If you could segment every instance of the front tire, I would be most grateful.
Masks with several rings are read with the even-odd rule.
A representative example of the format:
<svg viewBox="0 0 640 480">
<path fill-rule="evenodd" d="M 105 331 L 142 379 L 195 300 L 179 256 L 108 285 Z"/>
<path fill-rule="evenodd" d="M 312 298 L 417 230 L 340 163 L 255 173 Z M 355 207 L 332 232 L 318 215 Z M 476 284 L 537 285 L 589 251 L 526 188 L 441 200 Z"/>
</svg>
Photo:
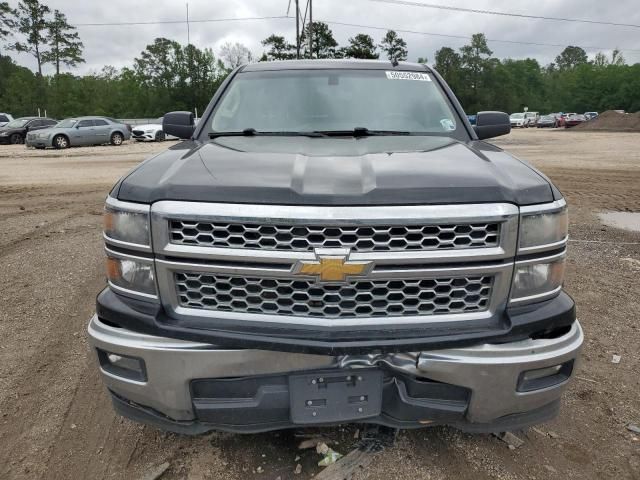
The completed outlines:
<svg viewBox="0 0 640 480">
<path fill-rule="evenodd" d="M 118 132 L 116 132 L 111 135 L 110 141 L 111 145 L 118 146 L 122 144 L 124 140 L 123 135 Z"/>
<path fill-rule="evenodd" d="M 10 143 L 15 145 L 24 143 L 24 140 L 22 136 L 18 133 L 13 133 L 9 138 Z"/>
<path fill-rule="evenodd" d="M 164 132 L 162 131 L 158 131 L 155 135 L 155 141 L 158 142 L 163 142 L 166 138 L 166 136 Z"/>
<path fill-rule="evenodd" d="M 53 146 L 57 149 L 65 149 L 69 147 L 69 141 L 67 137 L 63 135 L 58 135 L 54 137 L 53 142 Z"/>
</svg>

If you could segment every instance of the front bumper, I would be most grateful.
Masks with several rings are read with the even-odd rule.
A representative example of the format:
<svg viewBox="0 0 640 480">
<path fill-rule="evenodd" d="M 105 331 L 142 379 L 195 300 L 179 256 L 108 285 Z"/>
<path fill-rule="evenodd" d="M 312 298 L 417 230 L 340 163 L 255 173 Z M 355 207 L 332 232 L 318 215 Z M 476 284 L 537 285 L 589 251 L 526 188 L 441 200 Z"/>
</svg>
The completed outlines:
<svg viewBox="0 0 640 480">
<path fill-rule="evenodd" d="M 131 133 L 131 138 L 138 141 L 155 141 L 155 134 L 151 133 L 147 133 L 139 134 Z"/>
<path fill-rule="evenodd" d="M 200 433 L 213 429 L 243 432 L 264 431 L 295 426 L 289 416 L 290 402 L 287 379 L 291 372 L 342 372 L 346 375 L 361 368 L 380 369 L 385 373 L 381 414 L 354 421 L 408 428 L 430 425 L 446 424 L 470 431 L 500 431 L 522 427 L 548 420 L 557 413 L 560 396 L 568 382 L 583 341 L 582 329 L 577 321 L 561 335 L 554 338 L 531 339 L 515 342 L 409 353 L 331 356 L 250 349 L 229 349 L 203 343 L 152 336 L 106 325 L 94 315 L 88 327 L 91 345 L 98 354 L 101 374 L 118 412 L 139 421 L 182 433 Z M 128 378 L 105 360 L 105 352 L 143 360 L 144 375 L 140 378 Z M 207 396 L 202 391 L 215 392 Z"/>
</svg>

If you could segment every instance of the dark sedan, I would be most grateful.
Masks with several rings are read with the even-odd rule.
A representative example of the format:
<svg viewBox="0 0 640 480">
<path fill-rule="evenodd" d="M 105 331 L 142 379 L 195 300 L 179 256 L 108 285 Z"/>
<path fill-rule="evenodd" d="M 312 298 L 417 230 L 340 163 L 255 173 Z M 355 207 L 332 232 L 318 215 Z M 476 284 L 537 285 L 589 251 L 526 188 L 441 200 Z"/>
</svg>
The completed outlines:
<svg viewBox="0 0 640 480">
<path fill-rule="evenodd" d="M 51 127 L 57 123 L 58 121 L 50 118 L 36 117 L 21 117 L 7 123 L 4 127 L 0 128 L 0 143 L 7 144 L 20 144 L 24 143 L 27 133 L 27 132 Z"/>
<path fill-rule="evenodd" d="M 544 115 L 539 118 L 536 124 L 537 128 L 555 128 L 559 125 L 558 124 L 557 118 L 551 115 Z"/>
</svg>

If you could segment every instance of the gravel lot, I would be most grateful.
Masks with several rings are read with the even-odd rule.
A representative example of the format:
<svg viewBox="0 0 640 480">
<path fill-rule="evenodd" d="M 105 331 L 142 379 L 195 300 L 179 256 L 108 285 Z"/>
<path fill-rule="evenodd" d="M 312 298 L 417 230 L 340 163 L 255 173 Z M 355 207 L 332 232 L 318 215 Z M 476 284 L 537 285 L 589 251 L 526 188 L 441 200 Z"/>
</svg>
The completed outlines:
<svg viewBox="0 0 640 480">
<path fill-rule="evenodd" d="M 38 151 L 18 146 L 0 146 L 0 338 L 0 478 L 139 479 L 160 463 L 171 463 L 162 479 L 308 478 L 319 472 L 318 455 L 313 450 L 298 452 L 295 431 L 246 436 L 215 433 L 195 438 L 176 436 L 115 417 L 88 352 L 85 325 L 94 308 L 94 297 L 104 284 L 101 227 L 102 202 L 114 181 L 137 163 L 170 144 L 126 144 L 120 147 L 99 147 Z M 445 427 L 401 432 L 395 446 L 377 454 L 374 462 L 359 478 L 386 479 L 640 479 L 640 437 L 625 428 L 628 423 L 640 424 L 640 369 L 638 312 L 640 308 L 640 234 L 602 226 L 596 213 L 607 210 L 640 212 L 640 134 L 531 130 L 517 131 L 494 142 L 541 168 L 564 192 L 571 207 L 571 236 L 567 288 L 574 297 L 587 338 L 577 376 L 564 399 L 562 416 L 553 422 L 519 434 L 527 443 L 514 451 L 492 436 L 463 434 Z M 333 448 L 347 454 L 357 427 L 325 429 L 321 433 L 339 442 Z M 303 466 L 301 475 L 293 473 L 297 462 Z M 622 356 L 619 364 L 612 363 L 613 354 Z"/>
</svg>

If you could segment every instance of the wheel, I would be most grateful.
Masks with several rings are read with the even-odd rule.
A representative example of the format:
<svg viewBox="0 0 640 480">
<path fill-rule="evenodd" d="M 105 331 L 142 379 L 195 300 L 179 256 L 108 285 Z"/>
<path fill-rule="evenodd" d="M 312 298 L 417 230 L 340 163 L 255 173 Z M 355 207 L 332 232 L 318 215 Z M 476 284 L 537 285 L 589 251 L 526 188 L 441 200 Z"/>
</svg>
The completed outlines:
<svg viewBox="0 0 640 480">
<path fill-rule="evenodd" d="M 57 149 L 65 149 L 69 147 L 69 141 L 67 137 L 63 135 L 58 135 L 54 137 L 53 142 L 53 146 Z"/>
<path fill-rule="evenodd" d="M 111 135 L 110 142 L 112 145 L 117 146 L 121 145 L 123 142 L 123 137 L 121 133 L 117 132 L 116 132 Z"/>
<path fill-rule="evenodd" d="M 164 132 L 160 130 L 161 131 L 157 131 L 155 135 L 155 140 L 156 142 L 160 142 L 164 141 L 166 137 Z"/>
<path fill-rule="evenodd" d="M 10 136 L 9 140 L 11 144 L 20 144 L 24 143 L 24 140 L 22 136 L 18 133 L 15 133 Z"/>
</svg>

